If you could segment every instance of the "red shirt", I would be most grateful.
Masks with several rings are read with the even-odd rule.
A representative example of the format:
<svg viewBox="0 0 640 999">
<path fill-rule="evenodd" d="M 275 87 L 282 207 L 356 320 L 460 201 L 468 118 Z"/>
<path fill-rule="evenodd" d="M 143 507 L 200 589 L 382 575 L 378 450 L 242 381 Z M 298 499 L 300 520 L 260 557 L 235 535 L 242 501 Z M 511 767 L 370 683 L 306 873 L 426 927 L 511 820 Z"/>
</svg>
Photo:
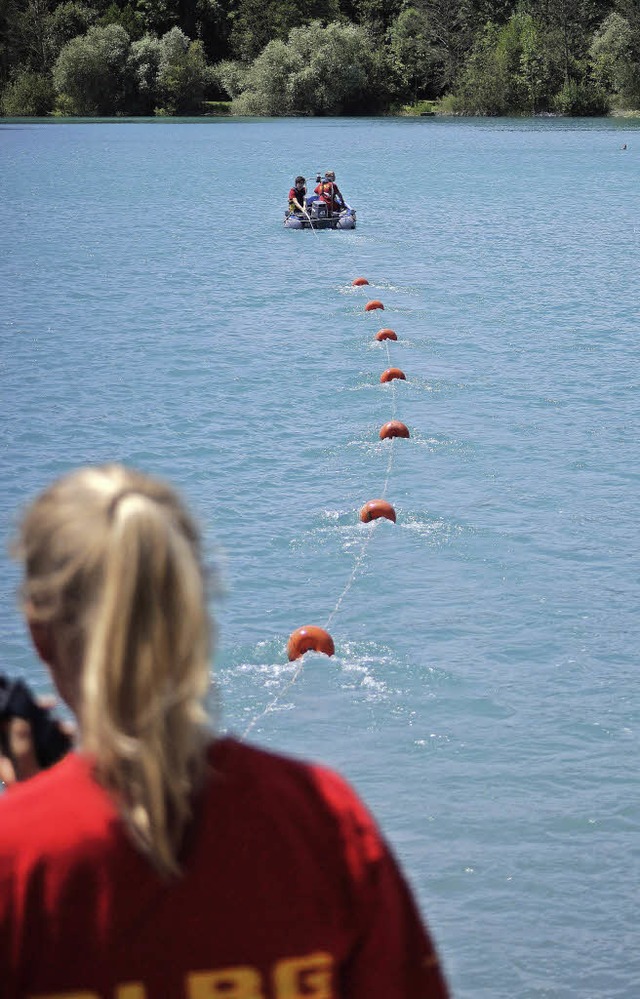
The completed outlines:
<svg viewBox="0 0 640 999">
<path fill-rule="evenodd" d="M 367 810 L 340 777 L 329 770 L 267 753 L 230 738 L 213 743 L 209 755 L 211 772 L 183 851 L 184 875 L 170 882 L 163 881 L 130 841 L 111 799 L 92 778 L 88 760 L 75 753 L 0 799 L 0 991 L 4 999 L 53 996 L 57 999 L 343 999 L 446 999 L 446 988 L 432 947 L 405 882 Z"/>
<path fill-rule="evenodd" d="M 330 206 L 333 212 L 342 207 L 342 197 L 337 186 L 334 182 L 327 181 L 323 181 L 314 188 L 314 193 L 318 195 L 320 200 Z"/>
</svg>

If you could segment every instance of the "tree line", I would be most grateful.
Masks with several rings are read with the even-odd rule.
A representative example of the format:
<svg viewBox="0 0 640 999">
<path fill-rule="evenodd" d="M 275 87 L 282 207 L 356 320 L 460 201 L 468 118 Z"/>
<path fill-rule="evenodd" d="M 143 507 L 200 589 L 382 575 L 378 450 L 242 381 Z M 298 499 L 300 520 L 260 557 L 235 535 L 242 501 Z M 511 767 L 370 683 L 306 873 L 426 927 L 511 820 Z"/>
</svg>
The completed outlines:
<svg viewBox="0 0 640 999">
<path fill-rule="evenodd" d="M 454 114 L 507 115 L 559 114 L 594 115 L 640 108 L 640 0 L 387 0 L 195 0 L 0 0 L 0 111 L 5 115 L 191 115 L 206 112 L 208 102 L 229 101 L 231 113 L 253 115 L 331 115 L 393 113 L 428 100 L 434 110 Z"/>
</svg>

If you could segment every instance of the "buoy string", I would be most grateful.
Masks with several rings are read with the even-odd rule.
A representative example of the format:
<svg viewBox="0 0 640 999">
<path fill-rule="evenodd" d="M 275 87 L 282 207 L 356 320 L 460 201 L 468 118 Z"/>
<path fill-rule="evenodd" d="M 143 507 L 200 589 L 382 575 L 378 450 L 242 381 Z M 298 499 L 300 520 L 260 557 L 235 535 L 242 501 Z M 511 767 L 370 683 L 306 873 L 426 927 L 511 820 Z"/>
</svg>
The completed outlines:
<svg viewBox="0 0 640 999">
<path fill-rule="evenodd" d="M 377 519 L 375 519 L 358 555 L 355 560 L 351 574 L 333 609 L 325 622 L 324 627 L 328 627 L 340 608 L 343 601 L 356 579 L 377 524 Z M 392 438 L 389 442 L 389 457 L 381 499 L 386 499 L 393 465 L 394 453 L 394 442 Z M 395 379 L 390 382 L 392 393 L 392 419 L 396 417 L 396 392 Z M 384 344 L 387 356 L 388 367 L 391 365 L 389 342 L 385 339 Z"/>
<path fill-rule="evenodd" d="M 304 661 L 304 657 L 302 657 L 294 673 L 287 683 L 274 697 L 267 705 L 267 706 L 255 715 L 241 735 L 241 739 L 245 739 L 249 733 L 261 718 L 272 711 L 275 706 L 289 689 L 290 689 L 303 671 Z"/>
<path fill-rule="evenodd" d="M 338 612 L 346 596 L 353 585 L 363 564 L 366 553 L 379 520 L 374 519 L 356 558 L 350 575 L 332 610 L 326 620 L 323 627 L 327 629 Z M 261 718 L 269 714 L 295 683 L 303 672 L 304 666 L 304 656 L 302 656 L 298 665 L 288 681 L 266 706 L 253 717 L 241 735 L 241 739 L 245 739 Z M 394 438 L 388 441 L 389 455 L 385 479 L 381 498 L 385 500 L 388 489 L 394 460 Z M 392 398 L 392 420 L 396 417 L 396 387 L 394 378 L 391 382 Z M 386 339 L 384 342 L 387 356 L 388 366 L 391 366 L 389 343 Z"/>
<path fill-rule="evenodd" d="M 364 561 L 368 547 L 371 542 L 375 530 L 378 525 L 378 520 L 374 519 L 371 523 L 366 537 L 356 558 L 349 578 L 323 626 L 326 630 L 338 612 L 346 596 L 353 585 Z M 287 683 L 274 697 L 267 706 L 255 715 L 242 734 L 241 738 L 245 739 L 249 733 L 261 718 L 272 711 L 284 695 L 294 684 L 303 672 L 304 664 L 304 657 L 302 657 L 295 671 Z M 388 441 L 389 455 L 385 480 L 381 498 L 385 499 L 389 484 L 394 458 L 394 438 Z"/>
<path fill-rule="evenodd" d="M 394 455 L 394 440 L 393 437 L 390 441 L 390 450 L 385 481 L 381 498 L 386 499 L 393 463 Z"/>
<path fill-rule="evenodd" d="M 304 214 L 306 215 L 308 220 L 309 220 L 310 226 L 317 238 L 320 238 L 318 232 L 316 228 L 313 224 L 313 222 L 309 213 L 305 210 Z"/>
<path fill-rule="evenodd" d="M 328 628 L 331 622 L 337 613 L 344 599 L 354 582 L 361 566 L 375 529 L 377 522 L 375 519 L 372 523 L 372 529 L 368 533 L 364 541 L 360 551 L 356 557 L 352 571 L 350 576 L 332 611 L 329 615 L 324 625 L 324 629 Z"/>
<path fill-rule="evenodd" d="M 350 576 L 332 611 L 331 611 L 323 627 L 328 628 L 331 622 L 337 613 L 343 601 L 356 579 L 377 524 L 377 520 L 373 520 L 370 530 L 356 559 Z M 393 438 L 389 442 L 390 448 L 389 457 L 384 485 L 381 498 L 386 499 L 393 463 L 394 451 Z M 392 418 L 395 418 L 396 407 L 395 388 L 394 380 L 391 384 L 392 394 Z M 389 367 L 391 362 L 388 341 L 384 341 Z"/>
<path fill-rule="evenodd" d="M 396 413 L 397 409 L 396 402 L 396 392 L 395 379 L 392 379 L 390 383 L 392 392 L 392 419 L 396 419 Z M 391 367 L 391 362 L 389 342 L 384 340 L 387 356 L 388 367 Z M 388 481 L 388 475 L 387 477 L 387 483 Z M 385 487 L 386 490 L 386 484 Z"/>
</svg>

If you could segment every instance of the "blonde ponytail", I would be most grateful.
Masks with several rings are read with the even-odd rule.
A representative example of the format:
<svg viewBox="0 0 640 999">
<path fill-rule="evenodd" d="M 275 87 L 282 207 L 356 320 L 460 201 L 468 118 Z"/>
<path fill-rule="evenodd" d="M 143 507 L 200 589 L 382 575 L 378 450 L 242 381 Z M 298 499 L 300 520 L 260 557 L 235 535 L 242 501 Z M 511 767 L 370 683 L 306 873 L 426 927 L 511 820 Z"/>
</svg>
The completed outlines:
<svg viewBox="0 0 640 999">
<path fill-rule="evenodd" d="M 179 850 L 191 815 L 193 793 L 203 773 L 206 718 L 203 703 L 207 688 L 210 633 L 197 531 L 172 490 L 155 480 L 116 465 L 84 470 L 59 481 L 35 503 L 24 519 L 20 547 L 26 568 L 25 595 L 30 618 L 52 623 L 63 661 L 57 668 L 79 674 L 76 709 L 80 724 L 83 750 L 92 756 L 97 779 L 113 795 L 136 843 L 162 874 L 179 874 Z"/>
</svg>

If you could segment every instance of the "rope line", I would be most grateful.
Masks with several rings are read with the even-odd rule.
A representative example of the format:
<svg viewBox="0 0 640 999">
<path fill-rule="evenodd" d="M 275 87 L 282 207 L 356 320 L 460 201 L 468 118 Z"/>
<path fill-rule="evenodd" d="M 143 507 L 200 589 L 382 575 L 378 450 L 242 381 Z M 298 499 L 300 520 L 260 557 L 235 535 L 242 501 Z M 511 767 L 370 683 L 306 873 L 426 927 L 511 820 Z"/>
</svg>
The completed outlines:
<svg viewBox="0 0 640 999">
<path fill-rule="evenodd" d="M 355 559 L 351 573 L 333 609 L 328 616 L 323 626 L 326 630 L 338 612 L 346 596 L 353 585 L 364 561 L 365 556 L 379 522 L 375 518 L 371 523 L 371 530 L 369 530 Z M 249 733 L 261 719 L 271 712 L 302 674 L 304 667 L 304 655 L 291 677 L 281 690 L 277 692 L 270 702 L 259 712 L 253 717 L 241 735 L 241 739 L 245 739 Z M 389 443 L 389 456 L 381 499 L 386 498 L 394 460 L 394 438 L 390 438 Z M 392 393 L 392 420 L 396 415 L 396 391 L 395 380 L 391 380 L 390 384 Z M 385 339 L 384 343 L 386 351 L 388 366 L 391 366 L 389 343 Z"/>
<path fill-rule="evenodd" d="M 393 437 L 390 441 L 390 452 L 385 481 L 381 498 L 386 500 L 386 496 L 393 464 L 394 454 L 394 441 Z M 374 525 L 378 522 L 377 521 L 373 521 Z"/>
<path fill-rule="evenodd" d="M 259 720 L 271 712 L 274 707 L 289 689 L 291 688 L 302 672 L 304 663 L 304 657 L 303 657 L 292 676 L 287 683 L 274 697 L 251 721 L 242 734 L 241 738 L 245 739 L 249 733 Z"/>
<path fill-rule="evenodd" d="M 377 521 L 373 521 L 372 529 L 367 535 L 362 545 L 361 549 L 354 562 L 353 569 L 349 578 L 333 609 L 329 615 L 323 627 L 327 629 L 338 611 L 346 595 L 354 583 L 372 537 Z"/>
<path fill-rule="evenodd" d="M 396 391 L 395 378 L 389 383 L 392 390 L 392 419 L 396 419 Z M 385 339 L 384 343 L 386 351 L 387 357 L 387 363 L 388 367 L 391 367 L 391 358 L 390 354 L 389 341 Z"/>
</svg>

